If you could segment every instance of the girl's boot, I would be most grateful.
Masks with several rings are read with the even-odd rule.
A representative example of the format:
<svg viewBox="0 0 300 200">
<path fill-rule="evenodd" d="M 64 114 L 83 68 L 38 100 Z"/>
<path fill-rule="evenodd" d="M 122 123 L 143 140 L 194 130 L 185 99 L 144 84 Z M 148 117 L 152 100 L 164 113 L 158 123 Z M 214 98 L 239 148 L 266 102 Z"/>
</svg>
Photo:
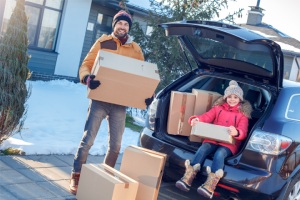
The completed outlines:
<svg viewBox="0 0 300 200">
<path fill-rule="evenodd" d="M 197 192 L 203 196 L 208 198 L 212 198 L 215 190 L 216 186 L 220 179 L 221 178 L 223 177 L 224 173 L 222 169 L 217 170 L 215 173 L 210 172 L 210 167 L 208 167 L 208 171 L 209 173 L 206 182 L 197 189 Z"/>
<path fill-rule="evenodd" d="M 200 164 L 196 164 L 193 166 L 190 165 L 190 161 L 188 160 L 186 160 L 185 163 L 186 170 L 184 175 L 181 179 L 176 182 L 176 187 L 186 192 L 188 192 L 190 189 L 192 183 L 195 177 L 200 170 Z"/>
</svg>

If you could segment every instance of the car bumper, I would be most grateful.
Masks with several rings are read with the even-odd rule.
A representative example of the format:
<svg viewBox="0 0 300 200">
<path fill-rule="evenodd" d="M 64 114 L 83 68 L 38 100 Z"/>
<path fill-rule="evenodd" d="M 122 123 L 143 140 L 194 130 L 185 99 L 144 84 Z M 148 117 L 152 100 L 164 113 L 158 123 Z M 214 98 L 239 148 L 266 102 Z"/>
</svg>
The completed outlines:
<svg viewBox="0 0 300 200">
<path fill-rule="evenodd" d="M 271 173 L 265 170 L 254 168 L 238 163 L 235 165 L 225 165 L 224 170 L 225 175 L 220 181 L 216 190 L 216 193 L 225 198 L 246 199 L 260 198 L 261 199 L 276 199 L 284 191 L 284 187 L 286 184 L 286 180 L 284 180 L 276 173 Z M 165 180 L 177 180 L 181 178 L 184 173 L 184 163 L 186 159 L 190 159 L 193 157 L 194 153 L 180 148 L 153 137 L 153 131 L 147 128 L 144 128 L 141 133 L 140 138 L 140 146 L 160 152 L 168 155 L 167 157 L 164 174 Z M 197 182 L 203 182 L 206 178 L 205 168 L 202 167 L 201 173 L 197 177 Z M 211 166 L 212 162 L 210 159 L 206 159 L 203 166 Z"/>
</svg>

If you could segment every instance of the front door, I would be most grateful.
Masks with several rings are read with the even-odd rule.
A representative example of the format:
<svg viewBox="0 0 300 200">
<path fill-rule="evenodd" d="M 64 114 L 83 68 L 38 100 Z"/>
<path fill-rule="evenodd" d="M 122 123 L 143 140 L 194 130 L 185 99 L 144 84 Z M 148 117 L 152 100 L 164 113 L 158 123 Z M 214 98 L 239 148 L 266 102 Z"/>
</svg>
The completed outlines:
<svg viewBox="0 0 300 200">
<path fill-rule="evenodd" d="M 112 23 L 113 17 L 99 12 L 97 18 L 97 19 L 94 30 L 94 36 L 93 41 L 95 42 L 98 38 L 102 36 L 102 34 L 111 34 L 112 30 Z"/>
</svg>

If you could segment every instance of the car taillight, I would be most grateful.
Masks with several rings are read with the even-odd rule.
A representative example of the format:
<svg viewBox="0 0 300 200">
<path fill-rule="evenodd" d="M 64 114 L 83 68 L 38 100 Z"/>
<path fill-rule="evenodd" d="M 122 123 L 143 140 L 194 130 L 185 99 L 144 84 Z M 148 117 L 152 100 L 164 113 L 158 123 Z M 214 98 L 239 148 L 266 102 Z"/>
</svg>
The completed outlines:
<svg viewBox="0 0 300 200">
<path fill-rule="evenodd" d="M 158 99 L 154 98 L 154 99 L 150 105 L 147 112 L 148 117 L 147 126 L 150 129 L 154 131 L 155 123 L 156 114 L 157 110 Z"/>
<path fill-rule="evenodd" d="M 261 131 L 255 131 L 252 135 L 247 145 L 246 149 L 272 155 L 278 155 L 282 153 L 284 151 L 291 145 L 292 141 L 291 139 L 284 136 L 279 135 L 265 132 L 260 130 Z"/>
</svg>

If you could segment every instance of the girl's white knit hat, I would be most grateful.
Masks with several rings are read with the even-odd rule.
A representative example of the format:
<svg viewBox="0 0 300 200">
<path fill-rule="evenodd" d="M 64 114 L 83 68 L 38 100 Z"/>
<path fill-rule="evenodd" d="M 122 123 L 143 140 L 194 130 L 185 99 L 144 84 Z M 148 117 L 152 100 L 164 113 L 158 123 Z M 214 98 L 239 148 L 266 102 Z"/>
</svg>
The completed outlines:
<svg viewBox="0 0 300 200">
<path fill-rule="evenodd" d="M 241 100 L 242 102 L 243 100 L 243 91 L 236 81 L 232 80 L 229 82 L 229 86 L 225 89 L 223 99 L 226 99 L 229 95 L 234 94 L 238 96 Z"/>
</svg>

